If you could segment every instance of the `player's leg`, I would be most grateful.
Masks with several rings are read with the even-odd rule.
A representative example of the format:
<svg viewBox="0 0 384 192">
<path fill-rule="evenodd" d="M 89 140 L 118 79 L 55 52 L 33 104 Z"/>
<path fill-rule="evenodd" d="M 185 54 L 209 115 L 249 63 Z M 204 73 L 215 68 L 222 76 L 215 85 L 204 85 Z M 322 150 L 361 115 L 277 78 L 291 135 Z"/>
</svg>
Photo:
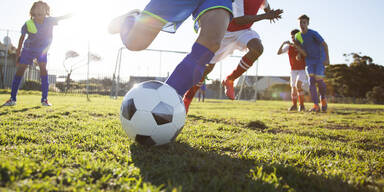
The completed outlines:
<svg viewBox="0 0 384 192">
<path fill-rule="evenodd" d="M 297 109 L 297 104 L 298 94 L 296 86 L 297 78 L 298 76 L 297 71 L 292 70 L 291 73 L 290 85 L 291 87 L 291 94 L 292 106 L 287 110 L 290 111 L 296 111 Z"/>
<path fill-rule="evenodd" d="M 201 91 L 202 93 L 201 87 L 198 92 L 198 102 L 200 102 L 201 98 Z"/>
<path fill-rule="evenodd" d="M 202 78 L 199 83 L 198 83 L 188 90 L 185 94 L 183 98 L 184 103 L 187 114 L 188 112 L 189 106 L 193 99 L 196 93 L 199 89 L 200 87 L 200 83 L 202 83 L 210 72 L 212 71 L 215 65 L 216 64 L 207 64 Z"/>
<path fill-rule="evenodd" d="M 319 104 L 319 100 L 316 83 L 316 65 L 316 61 L 312 60 L 306 60 L 307 70 L 309 77 L 309 87 L 311 95 L 312 100 L 314 104 L 314 107 L 309 111 L 313 112 L 319 112 L 320 110 Z"/>
<path fill-rule="evenodd" d="M 34 57 L 33 53 L 31 51 L 27 51 L 23 49 L 17 62 L 17 70 L 13 78 L 11 89 L 11 98 L 2 106 L 11 106 L 16 104 L 16 100 L 18 90 L 23 77 L 25 71 L 27 67 L 33 63 Z"/>
<path fill-rule="evenodd" d="M 43 59 L 41 57 L 39 61 L 38 59 L 38 64 L 40 69 L 41 87 L 42 95 L 41 102 L 43 106 L 51 106 L 47 99 L 49 87 L 48 74 L 46 67 L 47 63 L 46 56 L 46 54 Z"/>
<path fill-rule="evenodd" d="M 199 1 L 195 0 L 151 0 L 142 12 L 135 10 L 131 11 L 124 15 L 112 20 L 109 26 L 109 31 L 112 33 L 120 33 L 123 44 L 130 50 L 137 51 L 147 48 L 156 37 L 161 30 L 168 32 L 175 32 L 182 22 L 190 16 L 199 4 Z"/>
<path fill-rule="evenodd" d="M 202 91 L 202 102 L 205 102 L 205 91 L 206 93 L 205 89 L 205 87 Z"/>
<path fill-rule="evenodd" d="M 197 40 L 194 44 L 191 51 L 176 68 L 167 80 L 166 83 L 175 88 L 179 95 L 184 95 L 186 91 L 190 89 L 194 85 L 200 81 L 203 75 L 205 69 L 205 65 L 210 62 L 213 57 L 215 52 L 219 49 L 222 38 L 223 39 L 225 32 L 230 20 L 231 14 L 227 9 L 221 8 L 214 9 L 209 9 L 197 18 L 200 24 L 201 30 Z M 232 1 L 227 1 L 230 3 Z"/>
<path fill-rule="evenodd" d="M 305 111 L 304 99 L 305 93 L 303 87 L 303 83 L 306 82 L 306 74 L 304 70 L 299 70 L 297 79 L 296 86 L 298 94 L 299 106 L 299 111 Z"/>
<path fill-rule="evenodd" d="M 239 77 L 252 66 L 255 61 L 262 55 L 263 51 L 263 46 L 260 39 L 259 35 L 254 31 L 250 30 L 248 30 L 241 35 L 238 40 L 240 44 L 245 44 L 249 51 L 243 56 L 238 65 L 236 69 L 229 75 L 225 78 L 227 79 L 222 82 L 225 88 L 225 93 L 227 97 L 233 100 L 235 99 L 235 95 L 233 83 Z"/>
<path fill-rule="evenodd" d="M 136 22 L 134 17 L 128 18 L 125 22 L 126 28 L 122 29 L 120 33 L 122 41 L 127 48 L 132 51 L 139 51 L 147 48 L 153 41 L 161 30 L 165 24 L 164 22 L 154 17 L 147 14 L 142 14 L 138 17 Z"/>
<path fill-rule="evenodd" d="M 317 64 L 316 69 L 315 76 L 316 74 L 316 82 L 319 90 L 321 106 L 321 110 L 322 112 L 326 112 L 328 107 L 326 97 L 326 85 L 324 81 L 325 73 L 325 69 L 323 64 L 323 60 L 325 59 L 320 59 Z"/>
</svg>

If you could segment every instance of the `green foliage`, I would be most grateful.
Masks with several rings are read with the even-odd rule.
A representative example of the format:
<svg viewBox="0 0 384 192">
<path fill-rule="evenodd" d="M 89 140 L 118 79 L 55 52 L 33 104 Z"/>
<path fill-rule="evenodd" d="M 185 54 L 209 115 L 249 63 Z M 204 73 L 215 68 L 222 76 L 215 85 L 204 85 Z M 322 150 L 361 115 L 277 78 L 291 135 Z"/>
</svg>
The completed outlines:
<svg viewBox="0 0 384 192">
<path fill-rule="evenodd" d="M 40 107 L 40 95 L 19 94 L 17 106 L 0 108 L 0 191 L 307 191 L 333 191 L 337 192 L 370 191 L 384 191 L 384 122 L 382 118 L 384 114 L 384 106 L 372 105 L 352 105 L 330 104 L 328 113 L 310 113 L 286 112 L 291 102 L 268 101 L 247 102 L 243 101 L 207 100 L 203 103 L 192 102 L 186 124 L 175 142 L 161 147 L 143 147 L 128 138 L 120 126 L 119 115 L 121 100 L 112 100 L 107 97 L 92 97 L 91 102 L 87 102 L 85 96 L 67 96 L 51 95 L 49 99 L 53 107 Z M 0 100 L 9 99 L 9 94 L 0 94 Z"/>
<path fill-rule="evenodd" d="M 384 88 L 382 87 L 377 86 L 373 88 L 372 91 L 368 92 L 367 95 L 368 100 L 372 102 L 372 103 L 379 104 L 384 104 Z"/>
<path fill-rule="evenodd" d="M 25 82 L 22 88 L 22 89 L 27 90 L 41 90 L 41 83 L 38 81 L 32 80 L 29 80 L 25 81 Z"/>
<path fill-rule="evenodd" d="M 352 53 L 353 60 L 349 66 L 344 64 L 338 65 L 331 65 L 326 68 L 325 74 L 327 79 L 327 83 L 330 88 L 330 95 L 335 96 L 344 97 L 365 98 L 368 92 L 372 90 L 375 86 L 380 86 L 384 87 L 384 83 L 383 79 L 384 75 L 384 66 L 374 64 L 372 58 L 365 56 L 361 56 L 355 53 Z"/>
</svg>

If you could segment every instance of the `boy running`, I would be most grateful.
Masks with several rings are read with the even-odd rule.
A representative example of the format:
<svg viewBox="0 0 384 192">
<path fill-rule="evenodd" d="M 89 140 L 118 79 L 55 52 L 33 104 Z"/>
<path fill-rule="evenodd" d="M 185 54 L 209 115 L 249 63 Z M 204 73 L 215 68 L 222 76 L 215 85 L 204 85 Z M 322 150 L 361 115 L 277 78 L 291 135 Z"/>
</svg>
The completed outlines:
<svg viewBox="0 0 384 192">
<path fill-rule="evenodd" d="M 226 32 L 220 48 L 215 54 L 214 58 L 210 60 L 204 73 L 205 76 L 211 72 L 215 64 L 216 63 L 222 60 L 231 54 L 236 50 L 244 51 L 248 49 L 248 51 L 242 58 L 237 67 L 222 83 L 225 88 L 225 93 L 229 99 L 235 100 L 235 96 L 233 84 L 234 80 L 241 76 L 244 72 L 250 68 L 263 52 L 263 46 L 261 42 L 261 39 L 257 32 L 251 29 L 254 22 L 265 20 L 275 21 L 281 18 L 282 10 L 271 10 L 267 0 L 237 0 L 232 4 L 234 17 L 228 27 L 227 32 Z M 199 88 L 198 85 L 193 87 L 185 94 L 183 98 L 187 113 L 190 104 L 196 92 Z M 259 9 L 264 8 L 265 14 L 257 15 Z M 200 80 L 203 81 L 204 77 Z"/>
<path fill-rule="evenodd" d="M 288 53 L 291 69 L 290 83 L 291 87 L 291 97 L 293 104 L 288 110 L 291 111 L 305 111 L 304 100 L 304 91 L 302 87 L 303 83 L 306 82 L 306 78 L 307 76 L 305 70 L 305 62 L 304 58 L 306 57 L 306 53 L 301 47 L 294 43 L 295 41 L 295 35 L 299 32 L 298 28 L 291 31 L 291 36 L 292 42 L 288 41 L 283 42 L 279 49 L 277 54 L 280 55 L 284 53 Z M 299 100 L 300 105 L 297 109 L 297 100 Z"/>
<path fill-rule="evenodd" d="M 329 65 L 330 62 L 329 57 L 328 45 L 320 35 L 319 33 L 311 29 L 308 29 L 309 22 L 310 18 L 306 15 L 303 15 L 298 18 L 301 31 L 295 35 L 295 39 L 300 43 L 307 55 L 305 59 L 306 64 L 307 68 L 307 72 L 309 75 L 309 84 L 311 96 L 314 103 L 314 107 L 309 111 L 314 112 L 320 112 L 319 101 L 316 84 L 317 84 L 319 90 L 321 101 L 322 106 L 320 111 L 327 112 L 326 89 L 326 85 L 323 80 L 324 76 L 325 66 Z"/>
<path fill-rule="evenodd" d="M 130 51 L 139 51 L 147 48 L 156 37 L 161 30 L 168 32 L 176 32 L 177 28 L 192 14 L 195 22 L 195 32 L 201 27 L 199 35 L 190 52 L 181 62 L 165 82 L 175 89 L 180 96 L 183 96 L 186 91 L 199 82 L 202 77 L 206 64 L 213 58 L 214 54 L 219 48 L 227 27 L 232 17 L 232 0 L 151 0 L 142 12 L 137 11 L 133 11 L 115 19 L 110 23 L 109 30 L 112 33 L 119 33 L 123 43 Z"/>
</svg>

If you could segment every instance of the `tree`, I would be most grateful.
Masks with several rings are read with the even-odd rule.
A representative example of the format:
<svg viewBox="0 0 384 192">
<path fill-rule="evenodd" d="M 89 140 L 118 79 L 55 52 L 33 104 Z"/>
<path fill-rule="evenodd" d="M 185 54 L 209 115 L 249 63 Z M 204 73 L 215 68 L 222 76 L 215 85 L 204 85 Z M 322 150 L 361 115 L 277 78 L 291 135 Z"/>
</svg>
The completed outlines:
<svg viewBox="0 0 384 192">
<path fill-rule="evenodd" d="M 350 61 L 349 58 L 352 58 L 352 62 L 348 65 L 347 64 L 331 65 L 327 67 L 325 75 L 326 75 L 328 85 L 330 85 L 333 89 L 333 96 L 351 97 L 358 98 L 364 98 L 367 96 L 367 92 L 371 91 L 374 87 L 379 86 L 384 86 L 384 80 L 383 82 L 384 72 L 384 66 L 381 66 L 374 63 L 372 58 L 368 56 L 363 56 L 359 53 L 352 53 L 348 54 L 344 54 L 346 61 Z"/>
</svg>

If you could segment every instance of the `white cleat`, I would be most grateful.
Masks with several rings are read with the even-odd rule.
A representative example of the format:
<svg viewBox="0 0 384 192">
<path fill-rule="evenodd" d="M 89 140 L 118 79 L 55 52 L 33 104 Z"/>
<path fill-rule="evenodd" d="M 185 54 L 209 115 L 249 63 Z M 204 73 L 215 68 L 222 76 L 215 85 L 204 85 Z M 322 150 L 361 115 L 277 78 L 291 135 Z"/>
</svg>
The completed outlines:
<svg viewBox="0 0 384 192">
<path fill-rule="evenodd" d="M 120 33 L 121 27 L 123 24 L 126 18 L 130 16 L 136 17 L 140 15 L 141 11 L 138 9 L 134 9 L 125 14 L 115 18 L 111 21 L 108 27 L 108 30 L 110 34 L 113 34 Z"/>
<path fill-rule="evenodd" d="M 52 104 L 47 101 L 49 100 L 46 99 L 41 102 L 42 106 L 52 106 Z"/>
<path fill-rule="evenodd" d="M 16 101 L 15 101 L 11 99 L 7 100 L 9 101 L 5 101 L 7 102 L 2 105 L 3 106 L 12 106 L 16 105 Z"/>
</svg>

